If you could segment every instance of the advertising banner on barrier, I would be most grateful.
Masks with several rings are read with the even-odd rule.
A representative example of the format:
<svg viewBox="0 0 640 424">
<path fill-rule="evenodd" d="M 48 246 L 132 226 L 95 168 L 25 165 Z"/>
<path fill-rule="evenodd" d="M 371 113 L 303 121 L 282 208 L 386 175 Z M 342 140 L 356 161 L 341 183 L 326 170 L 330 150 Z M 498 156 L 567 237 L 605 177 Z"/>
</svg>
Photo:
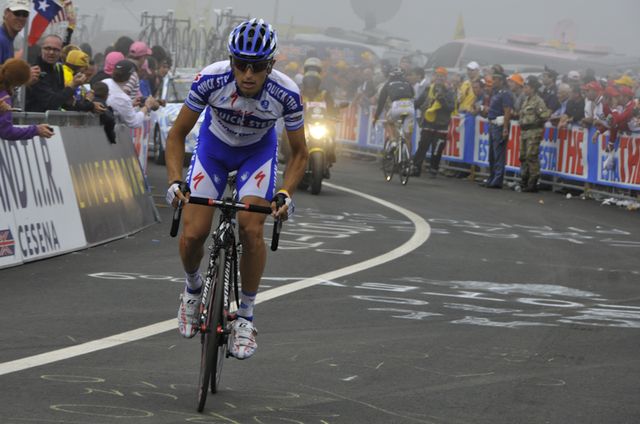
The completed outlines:
<svg viewBox="0 0 640 424">
<path fill-rule="evenodd" d="M 475 127 L 473 149 L 473 163 L 480 166 L 489 166 L 489 147 L 490 143 L 489 136 L 489 121 L 484 118 L 475 118 Z"/>
<path fill-rule="evenodd" d="M 96 136 L 97 127 L 62 128 L 70 169 L 87 242 L 93 244 L 108 241 L 139 230 L 159 220 L 151 195 L 147 187 L 136 152 L 130 138 L 130 129 L 120 126 L 117 128 L 118 142 L 112 145 L 100 131 L 100 137 Z"/>
<path fill-rule="evenodd" d="M 520 166 L 520 161 L 519 157 L 520 153 L 520 148 L 522 132 L 518 121 L 511 121 L 509 137 L 507 144 L 506 155 L 506 169 L 519 172 Z"/>
<path fill-rule="evenodd" d="M 134 148 L 144 174 L 146 174 L 149 146 L 151 134 L 151 119 L 145 119 L 143 124 L 140 128 L 131 128 L 131 138 L 133 142 Z"/>
<path fill-rule="evenodd" d="M 590 165 L 596 168 L 597 172 L 594 182 L 605 185 L 613 185 L 638 190 L 640 190 L 640 135 L 625 134 L 621 134 L 616 142 L 612 151 L 607 150 L 607 140 L 603 135 L 596 136 L 594 140 L 597 146 L 594 153 L 595 159 Z M 610 167 L 604 166 L 610 154 L 614 157 Z M 589 139 L 593 138 L 592 134 Z"/>
<path fill-rule="evenodd" d="M 48 139 L 36 138 L 18 141 L 0 140 L 0 267 L 44 258 L 79 249 L 85 246 L 86 242 L 59 126 L 54 128 L 54 136 Z"/>
<path fill-rule="evenodd" d="M 358 134 L 359 133 L 360 109 L 356 106 L 349 106 L 341 111 L 341 117 L 337 127 L 337 140 L 349 143 L 358 143 L 359 139 Z"/>
<path fill-rule="evenodd" d="M 569 178 L 583 181 L 587 181 L 588 175 L 588 134 L 585 128 L 578 126 L 571 126 L 557 129 L 558 151 L 556 167 L 556 175 L 564 176 Z"/>
<path fill-rule="evenodd" d="M 540 167 L 541 173 L 546 175 L 554 173 L 557 168 L 557 161 L 559 146 L 559 142 L 556 136 L 557 130 L 555 127 L 547 126 L 544 129 L 543 138 L 540 145 Z"/>
<path fill-rule="evenodd" d="M 448 129 L 447 140 L 443 154 L 444 159 L 457 162 L 462 162 L 465 158 L 465 117 L 462 115 L 456 115 L 451 118 Z"/>
</svg>

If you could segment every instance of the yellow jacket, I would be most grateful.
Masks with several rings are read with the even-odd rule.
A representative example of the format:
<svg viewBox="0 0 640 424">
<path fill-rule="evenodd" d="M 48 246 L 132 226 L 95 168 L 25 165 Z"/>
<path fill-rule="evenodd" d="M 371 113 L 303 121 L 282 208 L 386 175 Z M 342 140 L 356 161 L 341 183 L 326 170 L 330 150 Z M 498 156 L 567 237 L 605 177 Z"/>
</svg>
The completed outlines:
<svg viewBox="0 0 640 424">
<path fill-rule="evenodd" d="M 458 102 L 458 111 L 463 112 L 467 112 L 471 111 L 475 102 L 476 98 L 472 88 L 471 81 L 467 79 L 462 84 L 459 89 L 457 98 Z"/>
</svg>

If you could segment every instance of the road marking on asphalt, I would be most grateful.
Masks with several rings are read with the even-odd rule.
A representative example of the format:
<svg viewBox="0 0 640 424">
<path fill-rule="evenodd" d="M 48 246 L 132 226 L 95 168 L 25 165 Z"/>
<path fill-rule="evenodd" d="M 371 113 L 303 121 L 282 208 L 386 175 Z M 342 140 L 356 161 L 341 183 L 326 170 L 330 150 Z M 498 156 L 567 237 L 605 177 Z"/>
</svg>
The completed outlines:
<svg viewBox="0 0 640 424">
<path fill-rule="evenodd" d="M 430 225 L 420 216 L 406 209 L 385 200 L 350 189 L 325 182 L 325 186 L 361 197 L 391 209 L 405 216 L 412 221 L 415 227 L 414 233 L 410 239 L 400 246 L 386 253 L 371 259 L 339 269 L 291 283 L 262 292 L 258 296 L 255 303 L 261 303 L 270 300 L 329 281 L 375 267 L 399 258 L 413 251 L 427 241 L 431 233 Z M 177 328 L 177 318 L 165 321 L 89 342 L 8 362 L 0 363 L 0 375 L 7 374 L 71 358 L 114 347 L 146 338 Z"/>
</svg>

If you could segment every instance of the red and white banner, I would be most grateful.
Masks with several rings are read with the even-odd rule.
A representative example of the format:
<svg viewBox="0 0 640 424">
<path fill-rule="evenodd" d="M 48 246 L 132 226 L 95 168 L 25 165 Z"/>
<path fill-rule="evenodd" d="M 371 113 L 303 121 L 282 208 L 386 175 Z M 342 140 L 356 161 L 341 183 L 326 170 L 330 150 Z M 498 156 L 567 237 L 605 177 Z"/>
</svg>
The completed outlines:
<svg viewBox="0 0 640 424">
<path fill-rule="evenodd" d="M 465 147 L 465 135 L 464 116 L 456 115 L 451 118 L 448 129 L 447 140 L 443 154 L 444 159 L 461 161 L 464 159 Z"/>
<path fill-rule="evenodd" d="M 151 119 L 145 119 L 143 125 L 140 127 L 131 129 L 131 135 L 135 150 L 142 169 L 146 176 L 146 172 L 148 157 L 149 146 L 151 134 Z"/>
</svg>

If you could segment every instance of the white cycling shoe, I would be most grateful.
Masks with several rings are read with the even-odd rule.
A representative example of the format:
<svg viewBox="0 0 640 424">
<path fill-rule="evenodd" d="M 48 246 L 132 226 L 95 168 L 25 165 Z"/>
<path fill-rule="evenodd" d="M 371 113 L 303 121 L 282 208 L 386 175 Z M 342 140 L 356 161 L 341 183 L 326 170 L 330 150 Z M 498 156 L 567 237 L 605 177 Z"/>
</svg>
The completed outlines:
<svg viewBox="0 0 640 424">
<path fill-rule="evenodd" d="M 178 322 L 178 329 L 181 335 L 186 338 L 191 338 L 195 336 L 199 330 L 199 313 L 201 301 L 201 294 L 192 294 L 187 292 L 186 287 L 184 291 L 180 296 L 180 303 L 177 316 Z"/>
<path fill-rule="evenodd" d="M 255 338 L 257 334 L 257 330 L 254 326 L 252 322 L 238 316 L 232 323 L 232 325 L 228 347 L 229 349 L 229 354 L 238 359 L 246 359 L 252 356 L 255 352 L 257 348 L 257 344 Z"/>
</svg>

